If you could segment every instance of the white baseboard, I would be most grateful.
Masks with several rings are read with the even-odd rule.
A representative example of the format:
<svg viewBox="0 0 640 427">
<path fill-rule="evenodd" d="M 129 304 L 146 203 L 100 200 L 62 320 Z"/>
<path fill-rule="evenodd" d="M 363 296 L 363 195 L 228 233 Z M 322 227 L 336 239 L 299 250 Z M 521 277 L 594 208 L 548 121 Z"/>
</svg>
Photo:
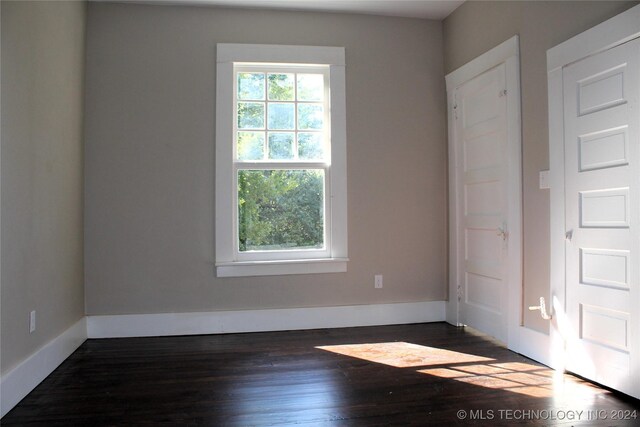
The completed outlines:
<svg viewBox="0 0 640 427">
<path fill-rule="evenodd" d="M 87 339 L 86 317 L 85 316 L 60 335 L 49 342 L 7 373 L 0 377 L 0 418 L 7 413 L 51 373 Z"/>
<path fill-rule="evenodd" d="M 209 312 L 118 315 L 87 316 L 87 332 L 89 338 L 137 337 L 252 332 L 330 328 L 445 321 L 445 301 L 425 302 L 323 307 Z"/>
<path fill-rule="evenodd" d="M 0 377 L 0 418 L 6 414 L 52 372 L 88 338 L 105 338 L 184 335 L 312 329 L 434 322 L 445 320 L 445 301 L 426 302 L 280 309 L 206 312 L 95 316 L 84 317 L 8 372 Z"/>
</svg>

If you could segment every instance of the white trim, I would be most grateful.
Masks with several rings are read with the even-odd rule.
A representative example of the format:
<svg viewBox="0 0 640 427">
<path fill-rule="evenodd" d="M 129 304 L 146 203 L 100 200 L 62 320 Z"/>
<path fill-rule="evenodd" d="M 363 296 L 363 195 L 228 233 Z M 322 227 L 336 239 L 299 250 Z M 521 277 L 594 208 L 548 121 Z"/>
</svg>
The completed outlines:
<svg viewBox="0 0 640 427">
<path fill-rule="evenodd" d="M 323 98 L 312 103 L 316 105 L 322 105 L 323 113 L 323 126 L 319 130 L 323 136 L 324 157 L 321 161 L 307 162 L 298 158 L 297 147 L 299 134 L 310 130 L 300 129 L 295 118 L 293 129 L 271 130 L 268 125 L 268 113 L 270 105 L 291 105 L 296 112 L 293 116 L 298 117 L 298 107 L 309 103 L 306 101 L 300 101 L 296 94 L 290 102 L 274 101 L 265 96 L 263 100 L 250 101 L 265 104 L 263 129 L 245 130 L 262 133 L 265 147 L 262 159 L 249 161 L 237 159 L 237 135 L 238 131 L 236 109 L 241 100 L 234 99 L 233 149 L 232 176 L 234 189 L 238 187 L 238 175 L 240 171 L 290 169 L 323 171 L 322 183 L 324 188 L 323 213 L 324 233 L 320 248 L 312 249 L 302 249 L 290 248 L 279 250 L 256 250 L 240 251 L 238 237 L 233 238 L 233 252 L 234 264 L 241 268 L 232 269 L 224 274 L 233 275 L 236 270 L 240 276 L 260 274 L 242 272 L 245 266 L 251 267 L 253 262 L 284 260 L 289 261 L 299 260 L 330 259 L 332 247 L 332 213 L 331 136 L 331 112 L 330 66 L 288 65 L 272 65 L 263 63 L 243 64 L 234 63 L 234 76 L 247 72 L 258 72 L 263 75 L 275 72 L 288 74 L 299 73 L 320 74 L 323 79 L 324 89 Z M 267 146 L 270 134 L 275 131 L 288 133 L 294 135 L 294 160 L 286 159 L 269 159 Z M 276 270 L 268 269 L 262 275 L 322 273 L 326 271 L 317 270 L 286 269 L 286 263 Z M 231 207 L 238 206 L 238 191 L 231 191 Z M 233 215 L 233 231 L 239 230 L 238 215 Z M 233 80 L 234 88 L 233 93 L 237 92 L 237 78 Z M 263 95 L 266 95 L 267 84 L 265 80 Z M 223 277 L 222 272 L 217 269 L 218 277 Z M 332 273 L 343 270 L 331 270 Z"/>
<path fill-rule="evenodd" d="M 547 51 L 549 119 L 549 147 L 550 167 L 549 171 L 550 193 L 550 283 L 552 314 L 553 316 L 550 337 L 551 354 L 555 356 L 550 365 L 557 369 L 564 369 L 564 338 L 561 330 L 568 328 L 565 313 L 566 306 L 565 235 L 565 173 L 563 68 L 577 61 L 620 45 L 640 36 L 640 4 L 552 48 Z"/>
<path fill-rule="evenodd" d="M 330 116 L 331 128 L 331 159 L 332 163 L 331 174 L 332 219 L 331 224 L 331 240 L 332 244 L 331 255 L 334 258 L 348 259 L 348 233 L 347 220 L 348 216 L 347 205 L 347 133 L 346 110 L 346 86 L 345 65 L 331 65 L 330 70 L 331 112 Z"/>
<path fill-rule="evenodd" d="M 217 43 L 217 62 L 252 62 L 275 63 L 289 63 L 322 64 L 345 66 L 345 51 L 343 47 L 309 46 L 287 45 L 238 44 L 230 43 Z"/>
<path fill-rule="evenodd" d="M 584 58 L 593 55 L 631 40 L 640 37 L 640 29 L 638 25 L 640 21 L 640 5 L 637 5 L 618 15 L 552 48 L 547 51 L 547 68 L 548 72 L 560 68 Z"/>
<path fill-rule="evenodd" d="M 186 313 L 171 313 L 128 315 L 86 316 L 30 356 L 14 368 L 0 377 L 0 418 L 4 416 L 62 363 L 88 338 L 142 337 L 273 331 L 296 330 L 436 322 L 445 321 L 445 300 L 423 302 L 300 308 Z"/>
<path fill-rule="evenodd" d="M 186 313 L 87 316 L 87 329 L 89 338 L 105 338 L 184 335 L 297 330 L 311 329 L 436 322 L 445 320 L 445 301 L 430 301 L 424 302 L 300 308 L 230 311 Z"/>
<path fill-rule="evenodd" d="M 345 48 L 339 47 L 259 45 L 237 44 L 217 44 L 216 106 L 216 134 L 215 241 L 216 273 L 217 277 L 345 272 L 348 257 L 346 143 L 346 131 Z M 312 264 L 307 264 L 309 268 L 301 268 L 297 262 L 282 262 L 271 264 L 241 262 L 235 250 L 234 237 L 236 208 L 232 202 L 234 189 L 233 136 L 234 64 L 246 62 L 279 63 L 301 63 L 329 66 L 330 124 L 331 156 L 330 167 L 326 169 L 328 183 L 325 197 L 329 206 L 326 221 L 328 230 L 327 245 L 326 263 L 318 263 L 314 258 Z M 313 258 L 326 255 L 314 254 Z"/>
<path fill-rule="evenodd" d="M 565 234 L 565 195 L 564 172 L 564 106 L 562 68 L 556 68 L 548 74 L 549 130 L 549 160 L 550 210 L 550 297 L 549 312 L 552 316 L 550 335 L 552 342 L 563 344 L 557 349 L 558 354 L 564 354 L 564 347 L 563 340 L 559 332 L 559 316 L 564 315 L 565 299 Z M 551 367 L 564 371 L 564 362 Z M 562 240 L 558 242 L 555 236 L 562 236 Z"/>
<path fill-rule="evenodd" d="M 458 274 L 459 270 L 457 261 L 458 239 L 459 220 L 456 214 L 455 215 L 458 195 L 454 183 L 456 183 L 457 163 L 456 147 L 452 139 L 455 131 L 454 111 L 452 107 L 455 105 L 454 90 L 447 90 L 447 94 L 448 144 L 448 181 L 449 213 L 448 217 L 449 237 L 449 266 L 448 297 L 446 309 L 446 321 L 455 326 L 463 326 L 459 321 L 460 317 L 457 284 L 459 283 Z"/>
<path fill-rule="evenodd" d="M 234 177 L 232 164 L 233 158 L 233 125 L 233 117 L 234 93 L 228 82 L 233 82 L 233 63 L 229 62 L 222 63 L 218 62 L 217 66 L 216 87 L 216 128 L 215 159 L 216 165 L 215 178 L 215 255 L 217 263 L 234 261 L 233 227 L 235 211 L 231 202 Z M 230 124 L 223 127 L 222 123 Z"/>
<path fill-rule="evenodd" d="M 522 161 L 521 117 L 520 62 L 517 46 L 516 53 L 506 59 L 507 115 L 508 161 L 508 231 L 509 235 L 507 256 L 508 270 L 507 282 L 509 283 L 508 298 L 507 322 L 508 348 L 522 353 L 521 342 L 527 328 L 523 327 L 523 313 L 524 308 L 523 299 L 523 244 L 522 227 L 523 217 L 522 206 L 523 202 L 522 187 L 522 176 L 523 172 Z M 517 35 L 514 43 L 518 44 Z"/>
<path fill-rule="evenodd" d="M 307 274 L 320 273 L 328 273 L 347 272 L 347 259 L 319 259 L 315 260 L 302 259 L 298 260 L 272 261 L 255 261 L 224 263 L 216 264 L 217 277 L 242 277 L 272 275 Z"/>
<path fill-rule="evenodd" d="M 87 339 L 87 327 L 86 318 L 84 317 L 72 326 L 38 350 L 18 365 L 0 377 L 0 417 L 4 416 L 42 381 L 49 375 L 68 357 Z"/>
<path fill-rule="evenodd" d="M 509 289 L 507 321 L 508 333 L 507 347 L 519 353 L 523 336 L 529 332 L 521 324 L 523 306 L 522 300 L 522 179 L 521 134 L 519 63 L 519 37 L 516 35 L 446 76 L 448 101 L 449 175 L 449 254 L 450 258 L 449 281 L 449 299 L 447 303 L 447 322 L 459 326 L 459 305 L 457 292 L 458 276 L 458 237 L 457 232 L 460 219 L 456 216 L 458 211 L 457 176 L 456 171 L 457 159 L 460 154 L 456 151 L 453 110 L 455 103 L 454 95 L 457 88 L 473 78 L 503 63 L 505 64 L 506 74 L 507 101 L 508 177 L 509 204 L 508 208 L 509 240 L 508 256 L 509 274 L 507 280 L 511 285 Z"/>
<path fill-rule="evenodd" d="M 447 92 L 453 91 L 457 87 L 470 80 L 483 72 L 493 68 L 504 62 L 510 57 L 519 55 L 519 36 L 515 35 L 494 48 L 479 56 L 452 72 L 445 77 L 446 81 L 446 88 Z"/>
</svg>

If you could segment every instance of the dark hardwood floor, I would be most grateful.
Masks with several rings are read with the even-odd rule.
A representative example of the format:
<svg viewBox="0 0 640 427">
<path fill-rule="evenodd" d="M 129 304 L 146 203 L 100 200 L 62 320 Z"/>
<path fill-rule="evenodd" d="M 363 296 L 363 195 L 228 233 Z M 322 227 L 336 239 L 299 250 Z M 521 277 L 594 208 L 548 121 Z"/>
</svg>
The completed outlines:
<svg viewBox="0 0 640 427">
<path fill-rule="evenodd" d="M 52 374 L 0 421 L 3 426 L 148 426 L 152 425 L 283 426 L 299 424 L 311 426 L 464 425 L 593 425 L 597 426 L 640 425 L 640 402 L 598 387 L 573 376 L 561 375 L 506 349 L 481 334 L 442 323 L 300 331 L 220 335 L 88 340 Z"/>
</svg>

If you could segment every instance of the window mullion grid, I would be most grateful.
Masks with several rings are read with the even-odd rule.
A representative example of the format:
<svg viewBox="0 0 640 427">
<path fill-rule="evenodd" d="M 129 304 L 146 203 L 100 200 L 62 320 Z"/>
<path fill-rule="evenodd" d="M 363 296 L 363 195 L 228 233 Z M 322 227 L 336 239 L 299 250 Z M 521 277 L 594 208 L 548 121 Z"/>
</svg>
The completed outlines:
<svg viewBox="0 0 640 427">
<path fill-rule="evenodd" d="M 323 112 L 324 122 L 322 138 L 325 160 L 331 163 L 332 156 L 331 149 L 331 131 L 332 127 L 330 106 L 331 106 L 330 77 L 330 73 L 328 72 L 324 74 L 324 83 Z"/>
</svg>

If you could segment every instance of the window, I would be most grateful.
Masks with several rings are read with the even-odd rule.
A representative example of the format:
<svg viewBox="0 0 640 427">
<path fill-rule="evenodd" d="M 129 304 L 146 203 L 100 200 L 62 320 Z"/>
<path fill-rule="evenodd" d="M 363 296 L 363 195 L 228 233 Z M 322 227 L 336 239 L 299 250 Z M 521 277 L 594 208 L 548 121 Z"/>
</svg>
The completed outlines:
<svg viewBox="0 0 640 427">
<path fill-rule="evenodd" d="M 219 277 L 334 272 L 346 271 L 347 253 L 346 195 L 346 137 L 344 71 L 344 48 L 325 47 L 218 44 L 216 144 L 216 270 Z"/>
</svg>

